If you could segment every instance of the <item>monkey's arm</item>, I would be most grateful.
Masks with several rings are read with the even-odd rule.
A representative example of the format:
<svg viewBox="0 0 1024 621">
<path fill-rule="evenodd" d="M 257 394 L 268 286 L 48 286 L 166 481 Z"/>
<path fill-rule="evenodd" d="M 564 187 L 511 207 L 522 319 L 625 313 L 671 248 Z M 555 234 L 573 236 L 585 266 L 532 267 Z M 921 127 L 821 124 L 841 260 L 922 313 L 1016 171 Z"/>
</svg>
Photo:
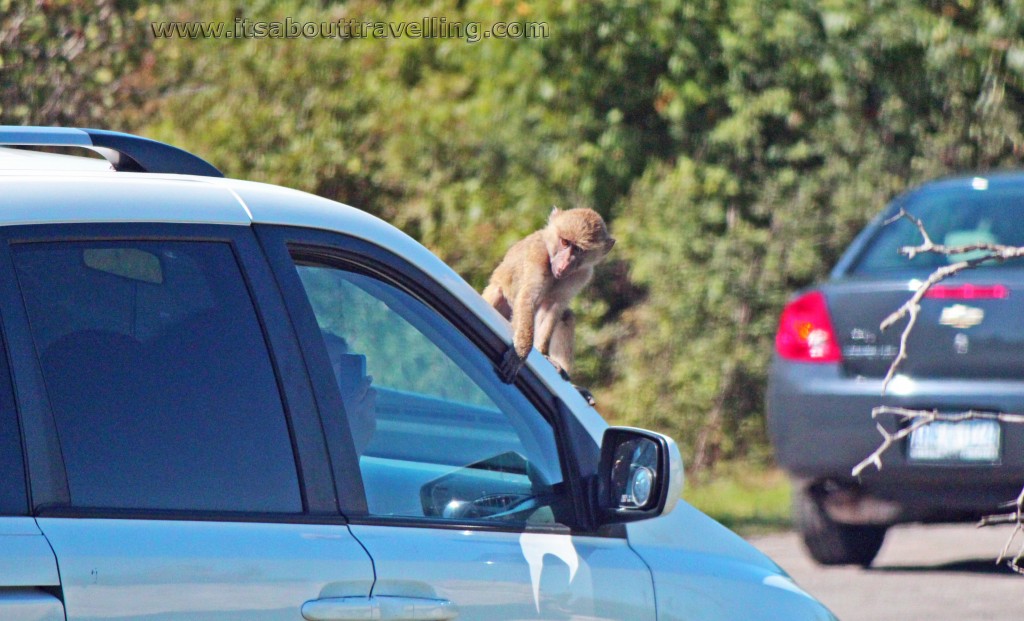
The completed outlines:
<svg viewBox="0 0 1024 621">
<path fill-rule="evenodd" d="M 513 338 L 514 348 L 518 356 L 525 359 L 533 345 L 536 316 L 537 304 L 541 297 L 542 285 L 532 285 L 524 287 L 516 297 L 513 308 L 512 319 L 514 333 Z"/>
<path fill-rule="evenodd" d="M 533 344 L 534 334 L 534 326 L 537 302 L 541 296 L 543 286 L 542 282 L 522 287 L 516 296 L 513 307 L 512 317 L 513 329 L 513 346 L 504 355 L 499 370 L 500 378 L 506 383 L 512 383 L 524 364 L 526 359 Z"/>
</svg>

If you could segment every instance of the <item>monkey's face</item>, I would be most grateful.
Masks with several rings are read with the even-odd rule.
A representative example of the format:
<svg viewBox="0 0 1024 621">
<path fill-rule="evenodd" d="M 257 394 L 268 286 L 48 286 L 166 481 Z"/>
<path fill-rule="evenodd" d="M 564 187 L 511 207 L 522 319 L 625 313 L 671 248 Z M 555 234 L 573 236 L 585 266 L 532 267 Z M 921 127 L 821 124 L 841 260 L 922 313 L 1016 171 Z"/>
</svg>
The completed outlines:
<svg viewBox="0 0 1024 621">
<path fill-rule="evenodd" d="M 608 253 L 615 241 L 609 235 L 603 219 L 595 211 L 584 208 L 578 208 L 565 211 L 553 210 L 543 236 L 549 253 L 552 275 L 557 280 L 562 279 L 584 268 L 596 264 Z"/>
<path fill-rule="evenodd" d="M 551 270 L 552 274 L 556 280 L 563 278 L 577 269 L 580 264 L 580 259 L 583 254 L 583 250 L 571 241 L 565 238 L 560 237 L 554 253 L 551 257 Z"/>
</svg>

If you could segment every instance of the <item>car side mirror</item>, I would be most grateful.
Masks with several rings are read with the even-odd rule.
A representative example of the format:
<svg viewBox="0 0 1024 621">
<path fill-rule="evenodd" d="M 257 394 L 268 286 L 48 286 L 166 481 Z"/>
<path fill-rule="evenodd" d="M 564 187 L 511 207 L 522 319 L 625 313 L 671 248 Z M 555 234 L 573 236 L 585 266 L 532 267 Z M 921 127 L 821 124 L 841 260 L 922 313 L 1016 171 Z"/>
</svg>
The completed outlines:
<svg viewBox="0 0 1024 621">
<path fill-rule="evenodd" d="M 604 432 L 598 475 L 598 506 L 599 520 L 603 523 L 621 523 L 651 518 L 668 513 L 674 508 L 682 493 L 684 476 L 682 460 L 676 443 L 670 437 L 654 432 L 626 427 L 610 427 Z"/>
</svg>

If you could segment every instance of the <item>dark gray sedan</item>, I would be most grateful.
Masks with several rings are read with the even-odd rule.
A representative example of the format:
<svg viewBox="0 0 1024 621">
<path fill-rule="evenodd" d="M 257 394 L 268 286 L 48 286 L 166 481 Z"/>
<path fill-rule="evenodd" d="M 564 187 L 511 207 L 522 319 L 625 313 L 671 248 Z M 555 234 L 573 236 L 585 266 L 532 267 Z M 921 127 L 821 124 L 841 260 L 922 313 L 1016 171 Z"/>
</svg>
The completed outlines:
<svg viewBox="0 0 1024 621">
<path fill-rule="evenodd" d="M 985 177 L 965 177 L 931 182 L 895 199 L 853 242 L 824 283 L 798 293 L 782 312 L 768 389 L 768 424 L 778 460 L 794 479 L 794 516 L 812 558 L 823 564 L 871 564 L 890 526 L 902 522 L 967 522 L 999 510 L 999 505 L 1017 497 L 1024 482 L 1024 426 L 1003 424 L 994 420 L 936 423 L 918 429 L 882 456 L 883 470 L 866 469 L 859 478 L 851 476 L 851 469 L 878 447 L 882 439 L 871 418 L 872 407 L 884 405 L 949 412 L 960 411 L 1024 412 L 1024 261 L 990 262 L 944 281 L 929 290 L 907 344 L 907 356 L 882 397 L 882 381 L 898 351 L 904 320 L 882 333 L 878 324 L 908 299 L 935 269 L 971 256 L 922 254 L 911 260 L 899 253 L 900 247 L 920 245 L 922 237 L 915 225 L 904 218 L 887 224 L 902 208 L 922 221 L 934 243 L 955 246 L 981 242 L 1024 246 L 1024 174 L 1002 174 Z M 878 421 L 891 433 L 899 423 L 884 417 Z"/>
</svg>

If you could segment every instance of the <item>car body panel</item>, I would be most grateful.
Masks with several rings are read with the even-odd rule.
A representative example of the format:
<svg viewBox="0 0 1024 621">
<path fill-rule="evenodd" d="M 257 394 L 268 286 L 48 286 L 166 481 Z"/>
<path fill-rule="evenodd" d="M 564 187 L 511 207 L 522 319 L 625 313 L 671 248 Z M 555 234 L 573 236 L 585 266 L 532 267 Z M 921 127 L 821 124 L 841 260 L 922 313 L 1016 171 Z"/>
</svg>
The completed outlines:
<svg viewBox="0 0 1024 621">
<path fill-rule="evenodd" d="M 204 522 L 181 520 L 66 518 L 38 518 L 39 525 L 60 561 L 61 582 L 69 621 L 146 618 L 167 621 L 235 620 L 270 621 L 299 619 L 303 603 L 323 597 L 369 596 L 374 574 L 370 558 L 344 525 L 225 522 Z"/>
<path fill-rule="evenodd" d="M 378 579 L 374 587 L 374 595 L 422 596 L 449 600 L 459 609 L 459 620 L 480 621 L 502 618 L 578 619 L 583 620 L 654 619 L 654 594 L 649 570 L 623 539 L 540 532 L 506 532 L 450 528 L 413 528 L 353 523 L 352 532 L 373 556 Z"/>
<path fill-rule="evenodd" d="M 830 620 L 835 618 L 824 606 L 797 586 L 775 563 L 730 531 L 681 500 L 671 514 L 627 525 L 629 544 L 651 569 L 654 580 L 659 620 L 720 619 L 758 618 L 767 620 L 810 619 Z"/>
<path fill-rule="evenodd" d="M 29 517 L 0 517 L 0 588 L 56 586 L 60 584 L 55 560 L 52 551 L 38 528 L 34 519 Z"/>
<path fill-rule="evenodd" d="M 64 609 L 60 599 L 52 594 L 38 589 L 13 588 L 0 590 L 0 617 L 7 621 L 66 621 Z"/>
<path fill-rule="evenodd" d="M 980 270 L 943 281 L 942 287 L 1001 288 L 1007 297 L 988 299 L 922 299 L 916 324 L 907 341 L 907 358 L 900 366 L 899 372 L 908 377 L 933 378 L 1015 379 L 1024 365 L 1024 329 L 1015 329 L 1021 311 L 1015 298 L 1024 293 L 1024 270 Z M 907 301 L 929 274 L 916 273 L 898 278 L 847 279 L 825 283 L 819 288 L 825 295 L 842 354 L 842 369 L 848 376 L 884 377 L 899 349 L 904 320 L 882 332 L 879 327 L 882 321 Z"/>
<path fill-rule="evenodd" d="M 59 587 L 60 583 L 56 560 L 49 544 L 40 531 L 32 517 L 0 517 L 0 618 L 12 621 L 63 621 L 65 617 L 63 603 L 49 591 L 43 589 Z"/>
</svg>

